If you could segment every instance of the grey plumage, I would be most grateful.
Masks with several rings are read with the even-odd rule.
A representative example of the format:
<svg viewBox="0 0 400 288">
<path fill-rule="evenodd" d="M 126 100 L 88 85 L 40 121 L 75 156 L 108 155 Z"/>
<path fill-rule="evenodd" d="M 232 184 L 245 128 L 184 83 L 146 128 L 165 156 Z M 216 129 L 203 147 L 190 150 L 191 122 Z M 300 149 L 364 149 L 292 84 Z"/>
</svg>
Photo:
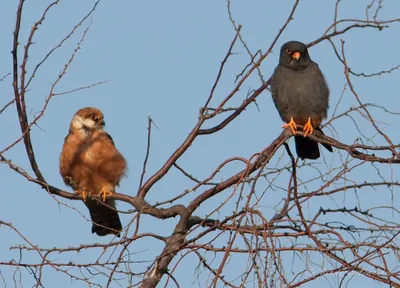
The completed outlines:
<svg viewBox="0 0 400 288">
<path fill-rule="evenodd" d="M 291 41 L 286 43 L 281 47 L 279 64 L 276 68 L 272 80 L 272 97 L 275 105 L 283 121 L 288 123 L 292 116 L 295 123 L 304 126 L 310 117 L 313 129 L 318 129 L 323 119 L 327 117 L 327 111 L 329 107 L 329 90 L 323 75 L 317 64 L 310 59 L 306 46 L 302 43 L 297 41 Z M 308 138 L 300 136 L 295 136 L 296 149 L 297 153 L 300 158 L 316 159 L 320 157 L 318 143 Z M 328 145 L 323 145 L 330 151 L 332 151 L 332 147 Z"/>
</svg>

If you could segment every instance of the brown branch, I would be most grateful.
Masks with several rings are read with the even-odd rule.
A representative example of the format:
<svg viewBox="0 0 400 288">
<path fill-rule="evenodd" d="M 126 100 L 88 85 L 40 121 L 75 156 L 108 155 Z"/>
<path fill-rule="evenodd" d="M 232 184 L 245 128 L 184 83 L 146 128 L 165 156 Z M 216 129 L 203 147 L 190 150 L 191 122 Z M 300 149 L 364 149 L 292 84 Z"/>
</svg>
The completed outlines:
<svg viewBox="0 0 400 288">
<path fill-rule="evenodd" d="M 391 152 L 399 158 L 400 158 L 400 156 L 396 151 L 394 148 L 394 145 L 390 139 L 386 134 L 382 132 L 376 124 L 375 121 L 369 111 L 364 105 L 362 108 L 368 116 L 368 118 L 371 123 L 377 132 L 390 144 L 391 148 Z M 341 41 L 342 45 L 342 55 L 344 66 L 344 71 L 346 78 L 348 84 L 350 89 L 355 97 L 360 106 L 362 106 L 362 102 L 361 102 L 359 97 L 354 88 L 350 79 L 349 72 L 345 55 L 344 48 L 344 42 L 343 40 Z"/>
<path fill-rule="evenodd" d="M 149 115 L 148 120 L 148 126 L 147 145 L 146 149 L 145 158 L 143 164 L 142 173 L 140 178 L 139 187 L 139 191 L 142 186 L 146 170 L 147 163 L 149 156 L 150 152 L 151 134 L 151 127 L 153 122 L 151 117 Z"/>
</svg>

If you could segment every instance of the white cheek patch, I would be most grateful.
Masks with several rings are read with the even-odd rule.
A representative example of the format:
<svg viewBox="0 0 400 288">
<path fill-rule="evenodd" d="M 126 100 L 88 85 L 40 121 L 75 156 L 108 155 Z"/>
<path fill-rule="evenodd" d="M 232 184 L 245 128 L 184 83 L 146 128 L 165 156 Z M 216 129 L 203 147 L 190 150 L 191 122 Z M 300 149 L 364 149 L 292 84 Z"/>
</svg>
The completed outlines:
<svg viewBox="0 0 400 288">
<path fill-rule="evenodd" d="M 78 116 L 74 116 L 74 118 L 72 120 L 72 127 L 77 130 L 82 128 L 83 127 L 82 123 L 77 119 L 77 117 L 81 118 Z"/>
<path fill-rule="evenodd" d="M 72 122 L 72 126 L 76 129 L 80 129 L 84 127 L 88 128 L 90 129 L 95 127 L 96 125 L 96 123 L 92 120 L 88 118 L 87 119 L 83 119 L 83 118 L 77 115 L 76 114 L 73 118 Z"/>
</svg>

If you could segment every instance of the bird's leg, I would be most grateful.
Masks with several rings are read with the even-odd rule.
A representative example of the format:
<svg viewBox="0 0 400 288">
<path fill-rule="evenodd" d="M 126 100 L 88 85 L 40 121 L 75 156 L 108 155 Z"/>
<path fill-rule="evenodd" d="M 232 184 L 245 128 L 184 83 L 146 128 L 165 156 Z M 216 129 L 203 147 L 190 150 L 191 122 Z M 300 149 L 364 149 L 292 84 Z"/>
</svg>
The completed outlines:
<svg viewBox="0 0 400 288">
<path fill-rule="evenodd" d="M 108 190 L 106 186 L 103 186 L 100 192 L 100 196 L 102 197 L 104 203 L 106 201 L 106 197 L 108 196 L 112 196 L 113 195 L 112 191 Z"/>
<path fill-rule="evenodd" d="M 282 128 L 288 128 L 288 127 L 293 131 L 291 132 L 295 135 L 296 133 L 297 125 L 293 119 L 293 117 L 291 117 L 290 120 L 290 122 L 282 126 Z"/>
<path fill-rule="evenodd" d="M 84 202 L 86 202 L 87 196 L 88 194 L 85 187 L 80 187 L 78 191 L 78 195 L 79 194 L 81 195 Z"/>
<path fill-rule="evenodd" d="M 304 137 L 305 137 L 309 134 L 313 134 L 314 129 L 311 124 L 311 119 L 309 116 L 307 123 L 305 124 L 303 129 L 304 133 Z"/>
</svg>

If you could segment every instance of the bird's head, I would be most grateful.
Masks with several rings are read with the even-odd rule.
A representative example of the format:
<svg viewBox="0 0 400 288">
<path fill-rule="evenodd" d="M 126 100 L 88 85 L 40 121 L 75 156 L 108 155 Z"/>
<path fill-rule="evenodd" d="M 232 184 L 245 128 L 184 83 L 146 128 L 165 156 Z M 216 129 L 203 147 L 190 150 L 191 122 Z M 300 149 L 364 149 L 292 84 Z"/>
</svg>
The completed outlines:
<svg viewBox="0 0 400 288">
<path fill-rule="evenodd" d="M 281 47 L 280 54 L 280 58 L 279 63 L 285 67 L 295 70 L 301 70 L 307 67 L 311 62 L 307 49 L 306 45 L 304 43 L 296 41 L 291 41 L 286 43 Z"/>
<path fill-rule="evenodd" d="M 103 129 L 104 125 L 105 125 L 103 113 L 98 109 L 93 107 L 86 107 L 77 111 L 74 116 L 71 123 L 71 129 L 83 129 L 88 130 L 99 129 Z"/>
</svg>

